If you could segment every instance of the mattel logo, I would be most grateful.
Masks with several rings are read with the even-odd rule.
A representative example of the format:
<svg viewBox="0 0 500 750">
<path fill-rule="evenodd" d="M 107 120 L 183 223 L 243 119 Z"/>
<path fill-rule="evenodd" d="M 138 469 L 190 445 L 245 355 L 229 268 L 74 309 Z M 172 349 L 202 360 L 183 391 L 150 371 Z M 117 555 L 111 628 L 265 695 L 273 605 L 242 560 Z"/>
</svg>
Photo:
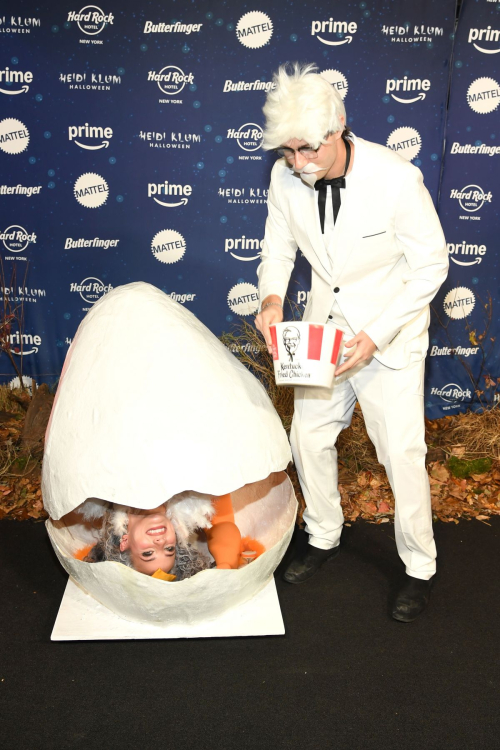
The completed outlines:
<svg viewBox="0 0 500 750">
<path fill-rule="evenodd" d="M 495 79 L 488 77 L 480 77 L 471 83 L 467 91 L 467 101 L 472 110 L 480 114 L 487 114 L 492 112 L 497 109 L 500 104 L 500 87 L 498 83 Z"/>
</svg>

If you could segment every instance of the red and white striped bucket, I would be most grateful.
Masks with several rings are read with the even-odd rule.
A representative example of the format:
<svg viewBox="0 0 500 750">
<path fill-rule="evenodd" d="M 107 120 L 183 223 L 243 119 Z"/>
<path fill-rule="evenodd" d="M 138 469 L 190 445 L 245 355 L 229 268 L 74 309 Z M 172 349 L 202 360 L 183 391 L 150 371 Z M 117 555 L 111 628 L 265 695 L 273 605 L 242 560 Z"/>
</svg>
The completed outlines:
<svg viewBox="0 0 500 750">
<path fill-rule="evenodd" d="M 283 322 L 270 326 L 273 354 L 275 377 L 277 385 L 303 385 L 332 387 L 334 379 L 334 373 L 338 363 L 341 351 L 343 332 L 332 325 L 306 322 Z"/>
</svg>

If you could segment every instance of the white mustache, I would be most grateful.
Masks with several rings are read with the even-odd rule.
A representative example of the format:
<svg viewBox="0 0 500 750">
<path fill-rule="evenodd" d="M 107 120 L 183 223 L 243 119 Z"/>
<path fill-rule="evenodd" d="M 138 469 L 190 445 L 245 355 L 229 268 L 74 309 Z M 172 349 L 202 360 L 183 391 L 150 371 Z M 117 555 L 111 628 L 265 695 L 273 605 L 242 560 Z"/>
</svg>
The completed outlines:
<svg viewBox="0 0 500 750">
<path fill-rule="evenodd" d="M 293 170 L 298 174 L 314 174 L 312 173 L 323 171 L 324 168 L 315 165 L 315 164 L 308 162 L 303 168 L 299 169 L 298 169 L 294 167 Z"/>
<path fill-rule="evenodd" d="M 303 168 L 299 169 L 292 168 L 296 174 L 299 174 L 302 180 L 311 187 L 313 187 L 318 178 L 318 173 L 325 170 L 324 169 L 309 162 Z"/>
</svg>

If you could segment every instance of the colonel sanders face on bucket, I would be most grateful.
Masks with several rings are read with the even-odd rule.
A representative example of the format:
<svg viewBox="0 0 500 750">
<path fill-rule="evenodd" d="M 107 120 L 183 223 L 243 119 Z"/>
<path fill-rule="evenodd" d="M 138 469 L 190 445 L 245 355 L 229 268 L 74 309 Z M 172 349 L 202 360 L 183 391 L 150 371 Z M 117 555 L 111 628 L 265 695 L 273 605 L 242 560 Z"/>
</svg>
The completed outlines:
<svg viewBox="0 0 500 750">
<path fill-rule="evenodd" d="M 300 341 L 300 334 L 297 328 L 290 326 L 284 330 L 283 335 L 283 341 L 285 348 L 289 355 L 291 361 L 293 361 L 293 356 L 296 352 L 298 348 Z"/>
</svg>

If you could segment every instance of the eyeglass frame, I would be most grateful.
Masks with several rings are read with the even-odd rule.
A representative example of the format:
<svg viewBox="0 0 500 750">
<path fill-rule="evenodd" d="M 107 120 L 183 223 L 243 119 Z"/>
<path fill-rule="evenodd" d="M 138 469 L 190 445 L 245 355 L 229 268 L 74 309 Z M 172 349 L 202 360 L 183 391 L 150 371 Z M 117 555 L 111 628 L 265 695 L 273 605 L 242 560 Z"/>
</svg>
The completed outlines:
<svg viewBox="0 0 500 750">
<path fill-rule="evenodd" d="M 309 157 L 305 156 L 306 159 L 310 160 L 314 160 L 317 158 L 318 152 L 321 146 L 326 145 L 322 143 L 315 149 L 306 146 L 300 147 L 297 149 L 293 149 L 289 147 L 279 147 L 272 150 L 281 158 L 282 157 L 290 161 L 290 157 L 295 158 L 295 154 L 298 153 L 304 155 L 306 151 L 310 152 L 314 152 L 315 156 Z M 351 132 L 350 128 L 346 126 L 343 131 L 341 137 L 344 139 L 349 136 Z M 334 131 L 330 131 L 325 135 L 325 139 L 334 133 Z M 291 152 L 290 156 L 287 157 L 283 151 L 287 150 Z"/>
<path fill-rule="evenodd" d="M 315 149 L 311 147 L 302 146 L 297 149 L 293 149 L 289 147 L 280 147 L 273 149 L 280 158 L 283 157 L 288 161 L 294 159 L 296 154 L 298 153 L 304 157 L 309 160 L 314 160 L 318 158 L 318 152 L 322 145 L 326 145 L 322 143 Z M 309 152 L 314 153 L 314 156 L 305 156 L 305 152 Z M 333 132 L 328 132 L 324 138 L 328 138 Z M 285 151 L 291 152 L 287 157 Z"/>
</svg>

